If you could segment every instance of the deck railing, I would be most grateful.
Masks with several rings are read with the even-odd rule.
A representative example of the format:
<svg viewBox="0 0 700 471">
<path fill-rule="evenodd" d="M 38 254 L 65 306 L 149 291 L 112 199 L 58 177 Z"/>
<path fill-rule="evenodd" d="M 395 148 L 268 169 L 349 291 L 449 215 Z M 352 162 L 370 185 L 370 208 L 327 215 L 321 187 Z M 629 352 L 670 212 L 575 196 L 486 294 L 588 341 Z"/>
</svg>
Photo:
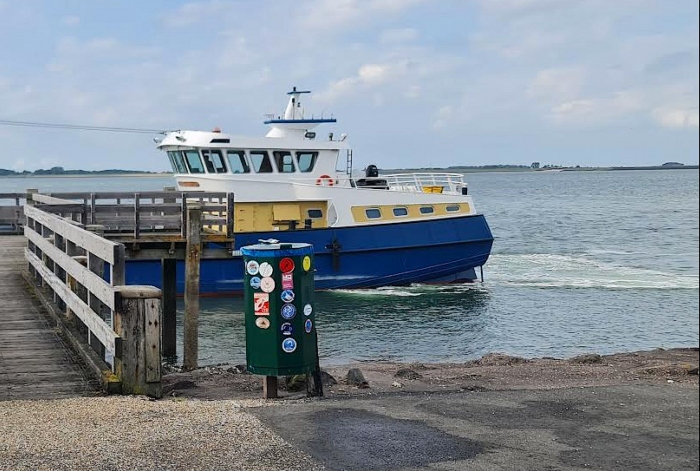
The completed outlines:
<svg viewBox="0 0 700 471">
<path fill-rule="evenodd" d="M 378 178 L 385 179 L 390 190 L 399 191 L 456 194 L 463 194 L 463 188 L 467 187 L 462 174 L 456 173 L 404 173 L 400 174 L 383 175 Z"/>
<path fill-rule="evenodd" d="M 26 193 L 0 193 L 0 234 L 21 234 L 24 220 L 23 207 L 27 197 Z"/>
</svg>

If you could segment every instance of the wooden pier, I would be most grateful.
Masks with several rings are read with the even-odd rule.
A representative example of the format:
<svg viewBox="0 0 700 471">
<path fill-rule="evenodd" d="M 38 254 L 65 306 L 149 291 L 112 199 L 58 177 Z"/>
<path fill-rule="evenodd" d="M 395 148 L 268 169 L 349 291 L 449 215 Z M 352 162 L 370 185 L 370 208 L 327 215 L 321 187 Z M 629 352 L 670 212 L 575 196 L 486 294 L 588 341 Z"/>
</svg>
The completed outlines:
<svg viewBox="0 0 700 471">
<path fill-rule="evenodd" d="M 0 194 L 0 285 L 0 399 L 60 397 L 93 391 L 90 380 L 109 393 L 142 394 L 159 398 L 162 394 L 162 357 L 175 354 L 175 260 L 186 261 L 187 288 L 184 300 L 197 300 L 199 293 L 199 261 L 203 258 L 230 258 L 233 245 L 233 195 L 225 193 L 183 192 L 170 191 L 135 193 L 76 193 L 44 194 L 28 189 L 26 194 Z M 127 259 L 160 260 L 163 270 L 163 288 L 125 285 L 125 263 Z M 197 367 L 197 329 L 185 329 L 185 366 Z M 8 235 L 22 232 L 24 236 Z"/>
<path fill-rule="evenodd" d="M 25 250 L 28 241 L 22 236 L 1 236 L 0 241 L 0 400 L 31 399 L 50 399 L 94 394 L 97 385 L 90 381 L 73 354 L 59 335 L 54 323 L 52 324 L 41 306 L 30 293 L 20 272 L 26 267 Z"/>
</svg>

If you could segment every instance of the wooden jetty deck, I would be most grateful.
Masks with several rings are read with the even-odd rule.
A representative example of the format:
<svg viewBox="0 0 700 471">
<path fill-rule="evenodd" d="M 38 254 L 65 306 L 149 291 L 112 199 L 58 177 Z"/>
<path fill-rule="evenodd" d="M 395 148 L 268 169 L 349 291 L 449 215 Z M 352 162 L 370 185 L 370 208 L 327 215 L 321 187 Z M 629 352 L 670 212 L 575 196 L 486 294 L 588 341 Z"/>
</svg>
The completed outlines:
<svg viewBox="0 0 700 471">
<path fill-rule="evenodd" d="M 28 289 L 21 272 L 26 268 L 27 263 L 24 252 L 28 240 L 22 236 L 0 236 L 0 401 L 22 399 L 50 399 L 81 396 L 94 394 L 97 389 L 95 384 L 90 381 L 71 351 L 65 344 L 37 301 Z"/>
</svg>

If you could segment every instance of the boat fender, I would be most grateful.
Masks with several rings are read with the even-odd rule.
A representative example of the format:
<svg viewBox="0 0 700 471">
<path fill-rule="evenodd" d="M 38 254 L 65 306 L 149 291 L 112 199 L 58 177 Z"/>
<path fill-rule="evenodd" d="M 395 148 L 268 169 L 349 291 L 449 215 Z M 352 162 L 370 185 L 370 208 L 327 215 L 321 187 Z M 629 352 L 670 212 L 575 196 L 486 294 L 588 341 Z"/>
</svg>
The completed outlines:
<svg viewBox="0 0 700 471">
<path fill-rule="evenodd" d="M 335 185 L 334 184 L 334 180 L 329 175 L 325 174 L 323 174 L 318 177 L 316 181 L 316 185 L 331 186 Z"/>
</svg>

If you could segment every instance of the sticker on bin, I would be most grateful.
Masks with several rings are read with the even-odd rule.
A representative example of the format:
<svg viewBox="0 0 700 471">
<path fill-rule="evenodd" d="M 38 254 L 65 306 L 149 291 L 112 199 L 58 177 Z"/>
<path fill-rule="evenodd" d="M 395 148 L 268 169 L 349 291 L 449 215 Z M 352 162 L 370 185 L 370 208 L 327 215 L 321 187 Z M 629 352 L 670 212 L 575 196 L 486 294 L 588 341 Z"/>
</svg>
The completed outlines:
<svg viewBox="0 0 700 471">
<path fill-rule="evenodd" d="M 304 324 L 305 332 L 308 333 L 306 334 L 311 333 L 313 326 L 311 319 L 306 319 L 305 323 Z"/>
<path fill-rule="evenodd" d="M 302 261 L 302 264 L 304 271 L 309 271 L 311 267 L 311 259 L 309 256 L 305 256 Z"/>
<path fill-rule="evenodd" d="M 281 316 L 285 319 L 289 320 L 295 317 L 296 313 L 296 307 L 292 304 L 284 304 L 281 309 Z"/>
<path fill-rule="evenodd" d="M 288 322 L 284 322 L 280 327 L 281 332 L 284 336 L 288 336 L 292 335 L 293 331 L 293 325 Z"/>
<path fill-rule="evenodd" d="M 268 318 L 266 317 L 258 317 L 255 322 L 256 326 L 262 329 L 268 329 L 270 326 L 270 322 Z"/>
<path fill-rule="evenodd" d="M 283 340 L 282 345 L 282 350 L 287 353 L 291 353 L 295 351 L 297 347 L 297 343 L 295 339 L 291 338 L 287 338 Z"/>
<path fill-rule="evenodd" d="M 259 271 L 259 266 L 258 262 L 254 260 L 251 260 L 247 262 L 246 266 L 246 270 L 249 275 L 257 275 Z"/>
<path fill-rule="evenodd" d="M 260 282 L 260 287 L 264 293 L 271 293 L 275 288 L 275 282 L 273 278 L 269 277 L 264 277 Z"/>
<path fill-rule="evenodd" d="M 284 273 L 286 274 L 282 274 L 281 281 L 282 279 L 282 289 L 285 290 L 289 289 L 293 289 L 294 285 L 293 280 L 293 274 L 291 273 Z"/>
<path fill-rule="evenodd" d="M 269 293 L 254 293 L 254 312 L 256 316 L 270 316 L 269 301 Z"/>
<path fill-rule="evenodd" d="M 313 308 L 311 304 L 305 304 L 303 308 L 303 312 L 306 317 L 307 315 L 307 317 L 311 315 L 313 311 Z"/>
<path fill-rule="evenodd" d="M 259 277 L 255 276 L 250 279 L 250 284 L 251 288 L 255 289 L 259 289 L 261 284 L 261 280 Z"/>
<path fill-rule="evenodd" d="M 282 291 L 281 296 L 282 301 L 286 303 L 290 303 L 295 299 L 295 295 L 293 291 L 288 289 Z"/>
<path fill-rule="evenodd" d="M 279 266 L 282 273 L 289 273 L 293 271 L 295 267 L 294 261 L 290 258 L 284 258 L 280 261 Z"/>
<path fill-rule="evenodd" d="M 259 273 L 264 277 L 268 277 L 272 275 L 274 270 L 272 266 L 272 265 L 267 262 L 264 262 L 259 265 Z"/>
</svg>

